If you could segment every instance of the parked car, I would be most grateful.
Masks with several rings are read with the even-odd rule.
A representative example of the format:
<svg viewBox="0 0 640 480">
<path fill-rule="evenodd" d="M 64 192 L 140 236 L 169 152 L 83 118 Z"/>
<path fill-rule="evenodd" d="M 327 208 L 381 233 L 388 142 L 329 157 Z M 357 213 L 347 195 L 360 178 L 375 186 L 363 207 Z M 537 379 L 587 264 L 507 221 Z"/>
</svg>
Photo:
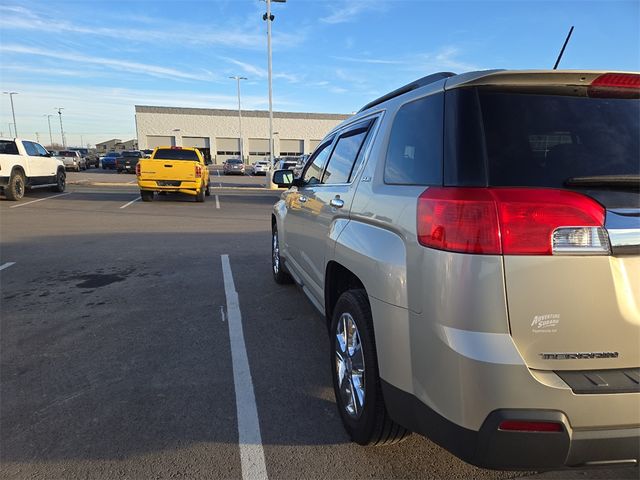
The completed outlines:
<svg viewBox="0 0 640 480">
<path fill-rule="evenodd" d="M 62 159 L 66 170 L 73 170 L 78 172 L 82 170 L 86 170 L 87 166 L 86 159 L 81 156 L 80 152 L 73 150 L 63 150 L 58 152 L 57 157 Z"/>
<path fill-rule="evenodd" d="M 166 193 L 181 193 L 194 196 L 197 202 L 204 202 L 206 196 L 210 196 L 210 186 L 208 165 L 212 162 L 209 160 L 205 160 L 199 149 L 183 147 L 158 147 L 154 151 L 150 159 L 140 159 L 136 166 L 136 173 L 142 201 L 147 202 L 153 201 L 155 192 Z"/>
<path fill-rule="evenodd" d="M 237 174 L 244 175 L 245 171 L 245 166 L 241 159 L 229 159 L 223 163 L 223 173 L 226 175 L 233 174 Z"/>
<path fill-rule="evenodd" d="M 38 143 L 17 138 L 0 139 L 0 189 L 8 200 L 20 200 L 24 196 L 26 189 L 49 187 L 58 192 L 64 192 L 66 185 L 66 177 L 65 168 L 61 160 L 52 157 L 50 153 Z"/>
<path fill-rule="evenodd" d="M 145 149 L 141 150 L 142 153 L 143 154 L 143 158 L 150 158 L 153 152 L 153 149 Z"/>
<path fill-rule="evenodd" d="M 102 156 L 100 161 L 103 169 L 109 169 L 116 170 L 116 160 L 121 157 L 121 152 L 112 151 L 107 153 L 103 158 Z"/>
<path fill-rule="evenodd" d="M 120 157 L 116 158 L 116 167 L 117 173 L 127 172 L 128 173 L 135 173 L 137 164 L 139 160 L 144 156 L 140 151 L 123 151 Z"/>
<path fill-rule="evenodd" d="M 274 172 L 274 182 L 288 188 L 272 212 L 272 270 L 276 283 L 296 281 L 325 318 L 329 334 L 334 393 L 340 415 L 351 440 L 366 446 L 396 443 L 412 431 L 423 434 L 466 461 L 482 467 L 505 469 L 550 469 L 579 466 L 637 464 L 640 458 L 640 141 L 640 74 L 584 71 L 491 71 L 459 74 L 443 73 L 425 77 L 373 101 L 326 136 L 297 180 L 289 169 Z"/>
<path fill-rule="evenodd" d="M 260 160 L 255 162 L 252 166 L 251 171 L 252 175 L 266 175 L 269 171 L 269 161 L 267 160 Z"/>
<path fill-rule="evenodd" d="M 72 147 L 68 150 L 78 151 L 83 158 L 84 158 L 86 163 L 86 167 L 89 168 L 93 167 L 98 168 L 99 162 L 98 156 L 94 152 L 87 148 L 81 147 Z"/>
</svg>

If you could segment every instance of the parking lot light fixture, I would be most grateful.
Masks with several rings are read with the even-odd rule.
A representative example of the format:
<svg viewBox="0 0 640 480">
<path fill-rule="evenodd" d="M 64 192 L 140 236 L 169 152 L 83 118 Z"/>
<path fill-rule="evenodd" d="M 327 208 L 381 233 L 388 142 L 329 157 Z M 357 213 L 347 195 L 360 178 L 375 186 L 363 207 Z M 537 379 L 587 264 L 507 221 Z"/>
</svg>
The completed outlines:
<svg viewBox="0 0 640 480">
<path fill-rule="evenodd" d="M 10 99 L 11 107 L 12 110 L 13 124 L 14 129 L 15 137 L 18 137 L 17 130 L 14 105 L 13 99 L 13 95 L 17 95 L 19 93 L 17 92 L 8 92 L 6 91 L 2 93 L 5 94 L 9 95 Z"/>
<path fill-rule="evenodd" d="M 271 2 L 282 3 L 286 3 L 286 0 L 265 0 L 267 8 L 267 11 L 263 18 L 267 23 L 267 36 L 268 58 L 268 81 L 269 103 L 269 132 L 270 154 L 270 163 L 273 163 L 273 147 L 272 149 L 273 141 L 273 113 L 272 90 L 272 59 L 271 36 L 271 24 L 275 17 L 271 13 Z"/>
<path fill-rule="evenodd" d="M 66 141 L 64 132 L 63 128 L 62 117 L 62 111 L 65 107 L 56 107 L 60 122 L 61 136 L 63 148 L 66 150 Z"/>
<path fill-rule="evenodd" d="M 242 127 L 241 101 L 240 90 L 240 80 L 247 80 L 247 77 L 237 76 L 231 76 L 230 79 L 235 79 L 237 83 L 238 110 L 239 120 L 239 130 L 240 156 L 242 161 L 244 162 L 243 142 Z"/>
<path fill-rule="evenodd" d="M 52 133 L 50 119 L 53 115 L 49 114 L 44 114 L 44 116 L 46 116 L 48 121 L 48 125 L 50 138 L 50 147 L 54 146 L 53 145 Z"/>
</svg>

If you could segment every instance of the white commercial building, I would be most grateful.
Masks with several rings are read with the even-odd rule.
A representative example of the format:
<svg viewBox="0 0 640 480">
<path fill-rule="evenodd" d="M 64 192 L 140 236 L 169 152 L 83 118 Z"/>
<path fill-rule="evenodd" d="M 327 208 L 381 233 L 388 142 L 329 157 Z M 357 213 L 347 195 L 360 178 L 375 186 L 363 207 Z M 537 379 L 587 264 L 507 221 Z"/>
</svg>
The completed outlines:
<svg viewBox="0 0 640 480">
<path fill-rule="evenodd" d="M 140 149 L 150 149 L 160 146 L 172 146 L 197 147 L 219 164 L 230 158 L 239 158 L 242 149 L 245 162 L 251 163 L 269 157 L 269 111 L 242 110 L 242 139 L 240 139 L 240 126 L 238 110 L 163 107 L 153 106 L 135 106 L 137 136 Z M 294 156 L 311 153 L 327 133 L 350 115 L 309 113 L 273 112 L 274 156 Z"/>
</svg>

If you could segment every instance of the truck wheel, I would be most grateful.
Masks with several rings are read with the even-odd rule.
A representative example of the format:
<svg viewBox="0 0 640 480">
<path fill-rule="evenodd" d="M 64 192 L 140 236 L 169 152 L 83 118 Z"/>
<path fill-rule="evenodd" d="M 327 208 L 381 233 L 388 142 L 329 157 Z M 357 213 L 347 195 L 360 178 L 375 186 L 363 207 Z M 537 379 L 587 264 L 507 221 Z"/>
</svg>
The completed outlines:
<svg viewBox="0 0 640 480">
<path fill-rule="evenodd" d="M 61 193 L 65 191 L 66 185 L 66 175 L 64 171 L 60 170 L 59 170 L 56 177 L 56 186 L 52 188 L 53 191 Z"/>
<path fill-rule="evenodd" d="M 205 189 L 203 185 L 198 191 L 196 197 L 196 202 L 200 202 L 200 203 L 205 201 Z"/>
<path fill-rule="evenodd" d="M 387 413 L 381 389 L 370 305 L 365 290 L 348 290 L 340 296 L 335 307 L 330 331 L 331 337 L 330 359 L 336 402 L 345 428 L 353 441 L 361 445 L 387 445 L 395 443 L 407 437 L 410 432 L 393 421 Z"/>
<path fill-rule="evenodd" d="M 277 228 L 274 224 L 272 228 L 272 272 L 275 282 L 279 284 L 288 284 L 293 283 L 293 279 L 287 271 L 282 261 L 280 256 L 279 241 Z"/>
<path fill-rule="evenodd" d="M 145 190 L 141 190 L 140 193 L 141 198 L 143 202 L 152 202 L 154 197 L 154 193 L 153 191 Z"/>
<path fill-rule="evenodd" d="M 5 195 L 8 200 L 19 200 L 24 197 L 25 189 L 25 181 L 24 176 L 20 171 L 15 171 L 12 175 L 7 186 L 5 188 Z"/>
<path fill-rule="evenodd" d="M 211 195 L 210 186 L 210 182 L 208 182 L 206 187 L 205 194 L 206 196 L 210 196 Z"/>
</svg>

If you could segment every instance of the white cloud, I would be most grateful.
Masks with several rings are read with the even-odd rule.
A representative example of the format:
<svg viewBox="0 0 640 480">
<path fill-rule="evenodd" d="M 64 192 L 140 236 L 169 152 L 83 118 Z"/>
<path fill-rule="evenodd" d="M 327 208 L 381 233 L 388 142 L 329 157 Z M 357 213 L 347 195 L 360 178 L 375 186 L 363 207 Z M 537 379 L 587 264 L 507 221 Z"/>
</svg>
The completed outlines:
<svg viewBox="0 0 640 480">
<path fill-rule="evenodd" d="M 339 60 L 350 62 L 359 63 L 370 64 L 393 65 L 403 64 L 405 62 L 398 60 L 393 60 L 372 58 L 362 57 L 347 57 L 335 56 L 331 58 Z"/>
<path fill-rule="evenodd" d="M 264 33 L 258 31 L 252 32 L 245 28 L 229 28 L 207 25 L 199 25 L 194 23 L 184 24 L 145 17 L 147 26 L 143 28 L 137 24 L 135 29 L 125 26 L 114 28 L 85 23 L 80 24 L 71 22 L 63 18 L 41 15 L 31 10 L 18 6 L 0 6 L 0 30 L 6 31 L 15 30 L 26 30 L 47 31 L 54 30 L 58 33 L 75 33 L 135 42 L 140 43 L 162 43 L 190 45 L 215 45 L 247 49 L 261 49 L 265 47 Z M 274 47 L 280 47 L 285 46 L 289 48 L 297 45 L 304 41 L 306 35 L 304 31 L 297 32 L 275 32 L 273 36 Z"/>
<path fill-rule="evenodd" d="M 226 61 L 241 68 L 245 74 L 252 76 L 256 78 L 264 79 L 268 77 L 268 71 L 264 68 L 228 57 L 220 57 L 221 59 Z M 302 80 L 301 76 L 294 74 L 282 72 L 273 73 L 273 79 L 281 79 L 291 83 L 298 83 Z"/>
<path fill-rule="evenodd" d="M 377 0 L 343 0 L 339 2 L 335 0 L 329 6 L 331 13 L 327 16 L 320 19 L 321 22 L 329 24 L 336 24 L 349 22 L 353 20 L 363 12 L 372 11 L 383 11 L 387 8 L 384 3 Z"/>
<path fill-rule="evenodd" d="M 89 64 L 103 66 L 121 71 L 125 71 L 131 74 L 139 73 L 146 74 L 151 76 L 179 80 L 210 81 L 214 79 L 213 75 L 209 72 L 203 74 L 193 73 L 192 69 L 185 71 L 164 67 L 125 60 L 84 55 L 72 52 L 62 52 L 12 44 L 4 44 L 0 46 L 0 52 L 7 53 L 14 53 L 41 56 L 83 64 Z"/>
</svg>

